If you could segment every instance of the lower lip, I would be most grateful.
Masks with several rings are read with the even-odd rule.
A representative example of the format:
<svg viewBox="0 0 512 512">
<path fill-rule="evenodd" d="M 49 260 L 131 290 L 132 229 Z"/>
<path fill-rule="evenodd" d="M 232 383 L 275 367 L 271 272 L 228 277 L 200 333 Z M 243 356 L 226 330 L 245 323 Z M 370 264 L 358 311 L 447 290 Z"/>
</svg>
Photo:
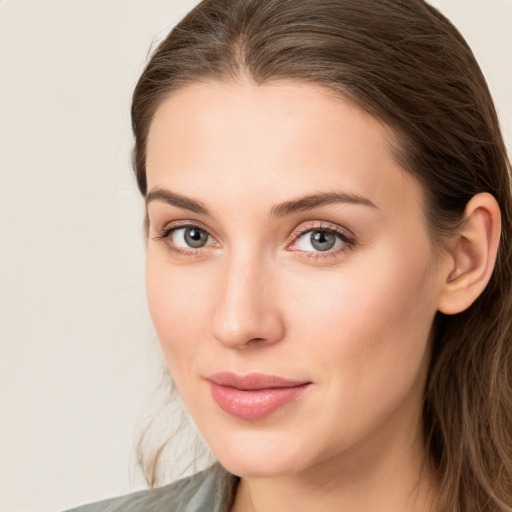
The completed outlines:
<svg viewBox="0 0 512 512">
<path fill-rule="evenodd" d="M 246 420 L 258 420 L 267 417 L 290 402 L 299 398 L 304 392 L 309 387 L 310 383 L 287 387 L 256 389 L 258 390 L 241 390 L 231 387 L 219 385 L 210 381 L 211 390 L 213 398 L 222 410 L 234 417 Z"/>
</svg>

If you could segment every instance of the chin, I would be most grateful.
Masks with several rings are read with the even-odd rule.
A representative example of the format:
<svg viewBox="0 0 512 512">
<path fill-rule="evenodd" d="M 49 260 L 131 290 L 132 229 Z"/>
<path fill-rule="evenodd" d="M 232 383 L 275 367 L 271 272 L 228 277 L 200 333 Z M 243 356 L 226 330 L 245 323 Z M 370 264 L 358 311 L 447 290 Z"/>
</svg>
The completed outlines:
<svg viewBox="0 0 512 512">
<path fill-rule="evenodd" d="M 239 456 L 224 456 L 218 460 L 226 470 L 233 474 L 243 478 L 263 478 L 283 476 L 298 472 L 302 469 L 286 457 L 276 456 L 252 458 Z"/>
<path fill-rule="evenodd" d="M 307 448 L 292 437 L 275 434 L 273 435 L 267 432 L 251 433 L 246 432 L 239 435 L 232 436 L 228 439 L 218 440 L 210 445 L 215 455 L 224 468 L 231 473 L 244 478 L 255 477 L 272 477 L 288 475 L 305 469 L 309 466 Z"/>
</svg>

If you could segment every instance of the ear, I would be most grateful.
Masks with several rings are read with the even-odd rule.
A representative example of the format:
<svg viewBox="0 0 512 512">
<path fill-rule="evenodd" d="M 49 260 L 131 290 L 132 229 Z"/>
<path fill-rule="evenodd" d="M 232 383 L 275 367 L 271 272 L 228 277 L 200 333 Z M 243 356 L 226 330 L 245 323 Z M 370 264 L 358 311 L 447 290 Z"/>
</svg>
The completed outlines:
<svg viewBox="0 0 512 512">
<path fill-rule="evenodd" d="M 494 269 L 501 231 L 501 216 L 499 206 L 495 198 L 489 193 L 478 193 L 468 203 L 464 213 L 465 223 L 450 248 L 444 273 L 441 293 L 439 297 L 438 310 L 445 314 L 455 314 L 466 310 L 477 298 L 482 292 L 488 283 Z"/>
</svg>

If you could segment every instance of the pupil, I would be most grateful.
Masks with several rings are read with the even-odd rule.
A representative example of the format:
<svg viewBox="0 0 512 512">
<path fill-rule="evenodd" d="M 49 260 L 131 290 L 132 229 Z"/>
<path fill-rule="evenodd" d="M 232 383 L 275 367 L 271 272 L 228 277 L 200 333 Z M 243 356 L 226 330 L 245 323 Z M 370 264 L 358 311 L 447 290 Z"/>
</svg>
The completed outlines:
<svg viewBox="0 0 512 512">
<path fill-rule="evenodd" d="M 319 251 L 325 251 L 333 248 L 336 242 L 336 238 L 334 234 L 328 232 L 322 231 L 317 231 L 312 233 L 311 238 L 311 243 L 314 248 Z"/>
<path fill-rule="evenodd" d="M 192 228 L 187 228 L 185 232 L 185 240 L 188 245 L 193 248 L 198 248 L 204 246 L 207 240 L 207 234 L 203 231 L 198 229 Z"/>
</svg>

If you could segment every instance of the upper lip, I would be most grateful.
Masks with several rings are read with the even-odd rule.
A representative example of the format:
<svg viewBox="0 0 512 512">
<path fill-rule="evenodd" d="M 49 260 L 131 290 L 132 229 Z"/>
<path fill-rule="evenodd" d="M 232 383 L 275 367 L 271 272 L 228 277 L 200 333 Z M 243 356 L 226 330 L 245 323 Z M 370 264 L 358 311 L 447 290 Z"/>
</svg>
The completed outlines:
<svg viewBox="0 0 512 512">
<path fill-rule="evenodd" d="M 208 376 L 206 379 L 215 384 L 223 386 L 235 388 L 241 390 L 254 390 L 274 388 L 279 388 L 294 387 L 311 383 L 310 381 L 304 380 L 291 380 L 279 376 L 256 373 L 251 373 L 244 375 L 239 375 L 229 372 L 219 372 Z"/>
</svg>

